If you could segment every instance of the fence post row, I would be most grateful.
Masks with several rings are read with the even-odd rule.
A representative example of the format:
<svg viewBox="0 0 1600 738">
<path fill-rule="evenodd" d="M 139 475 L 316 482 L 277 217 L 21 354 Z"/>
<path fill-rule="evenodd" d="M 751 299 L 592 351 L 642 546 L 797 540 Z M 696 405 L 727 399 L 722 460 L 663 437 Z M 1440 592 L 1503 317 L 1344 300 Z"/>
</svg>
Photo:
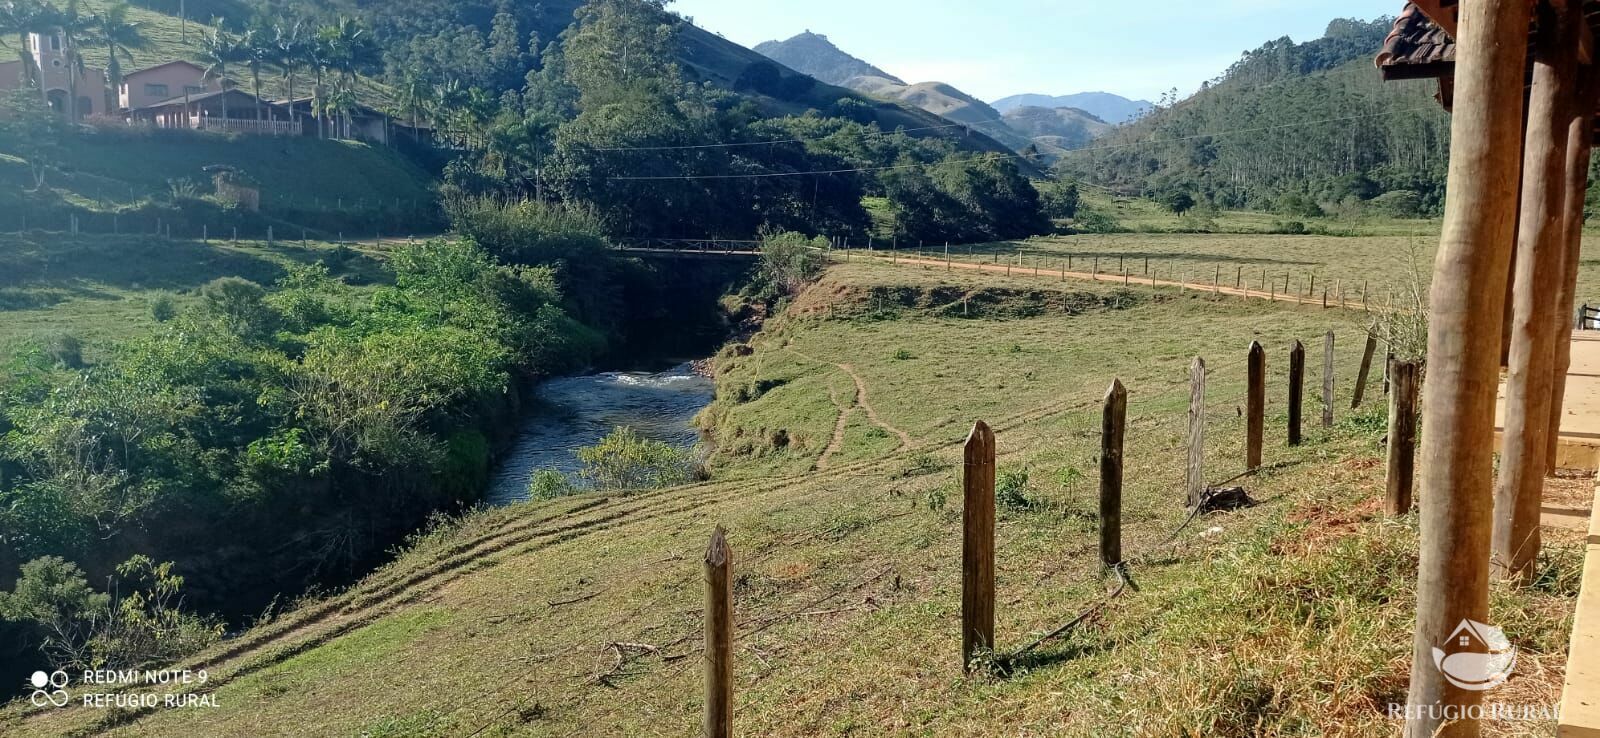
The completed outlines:
<svg viewBox="0 0 1600 738">
<path fill-rule="evenodd" d="M 1389 396 L 1388 455 L 1387 462 L 1385 507 L 1387 515 L 1405 515 L 1411 509 L 1415 471 L 1415 456 L 1417 423 L 1419 364 L 1414 362 L 1391 361 L 1389 368 L 1393 389 Z"/>
<path fill-rule="evenodd" d="M 1125 429 L 1127 392 L 1120 380 L 1113 380 L 1104 400 L 1100 462 L 1100 553 L 1102 565 L 1114 568 L 1121 563 L 1121 509 L 1123 478 L 1123 452 Z"/>
<path fill-rule="evenodd" d="M 722 526 L 717 526 L 713 532 L 705 556 L 705 682 L 704 735 L 710 738 L 732 738 L 733 685 L 732 636 L 734 628 L 732 598 L 731 555 Z"/>
<path fill-rule="evenodd" d="M 1187 481 L 1188 495 L 1188 505 L 1193 508 L 1199 505 L 1205 492 L 1206 484 L 1204 473 L 1204 447 L 1206 366 L 1203 358 L 1196 356 L 1191 365 L 1191 392 L 1189 412 Z"/>
<path fill-rule="evenodd" d="M 969 672 L 980 649 L 992 649 L 994 644 L 994 541 L 996 458 L 995 435 L 983 421 L 977 420 L 965 444 L 963 469 L 962 650 L 963 670 Z"/>
<path fill-rule="evenodd" d="M 1263 346 L 1258 342 L 1253 341 L 1248 349 L 1247 390 L 1247 424 L 1246 471 L 1255 471 L 1261 467 L 1263 455 L 1266 393 L 1266 355 Z"/>
<path fill-rule="evenodd" d="M 1292 446 L 1298 446 L 1302 440 L 1301 426 L 1303 403 L 1305 350 L 1300 340 L 1294 340 L 1290 354 L 1288 412 L 1288 443 Z"/>
</svg>

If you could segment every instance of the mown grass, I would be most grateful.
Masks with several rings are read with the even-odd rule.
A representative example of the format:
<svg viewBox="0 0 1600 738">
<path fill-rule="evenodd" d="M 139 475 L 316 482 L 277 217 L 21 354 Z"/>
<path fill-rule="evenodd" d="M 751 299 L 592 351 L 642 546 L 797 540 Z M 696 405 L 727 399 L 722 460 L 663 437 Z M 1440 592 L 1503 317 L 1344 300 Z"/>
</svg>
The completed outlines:
<svg viewBox="0 0 1600 738">
<path fill-rule="evenodd" d="M 1385 705 L 1402 695 L 1408 667 L 1416 521 L 1380 517 L 1382 411 L 1348 412 L 1357 314 L 1316 308 L 1079 285 L 1041 290 L 1033 281 L 859 264 L 840 265 L 750 344 L 719 359 L 718 434 L 786 431 L 788 445 L 721 457 L 710 483 L 607 499 L 584 496 L 487 512 L 422 539 L 418 548 L 343 596 L 287 614 L 247 635 L 242 655 L 205 654 L 222 707 L 204 711 L 157 711 L 115 724 L 87 709 L 25 716 L 21 706 L 0 713 L 0 729 L 49 736 L 100 722 L 104 735 L 471 735 L 695 735 L 700 713 L 701 552 L 713 523 L 729 527 L 736 579 L 738 731 L 746 735 L 1390 735 Z M 1006 652 L 1074 617 L 1112 588 L 1094 557 L 1099 401 L 1113 376 L 1130 387 L 1124 546 L 1138 590 L 1126 592 L 1072 634 L 1012 663 L 1010 674 L 963 678 L 959 656 L 960 546 L 959 443 L 974 418 L 997 427 L 1002 472 L 1028 471 L 1028 481 L 998 513 L 998 646 Z M 1181 526 L 1187 369 L 1194 354 L 1210 358 L 1207 478 L 1217 483 L 1240 471 L 1244 348 L 1253 339 L 1270 346 L 1268 472 L 1242 481 L 1261 505 Z M 1496 591 L 1493 613 L 1531 664 L 1505 690 L 1520 701 L 1552 702 L 1557 692 L 1577 561 L 1566 544 L 1556 541 L 1540 588 Z M 1310 430 L 1303 447 L 1284 445 L 1284 346 L 1339 331 L 1339 424 Z M 855 409 L 845 430 L 853 448 L 826 471 L 811 471 L 852 382 L 839 364 L 862 376 L 879 419 L 911 435 L 913 446 L 893 451 Z M 950 296 L 965 297 L 966 318 L 952 314 Z M 727 390 L 781 379 L 758 393 Z M 292 676 L 296 662 L 318 679 Z"/>
</svg>

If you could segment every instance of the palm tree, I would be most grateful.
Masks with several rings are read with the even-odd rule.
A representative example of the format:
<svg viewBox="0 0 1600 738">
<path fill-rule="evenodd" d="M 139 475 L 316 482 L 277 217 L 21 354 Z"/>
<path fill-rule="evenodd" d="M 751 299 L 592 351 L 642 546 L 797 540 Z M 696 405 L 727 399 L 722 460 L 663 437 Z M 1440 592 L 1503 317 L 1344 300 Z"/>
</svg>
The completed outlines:
<svg viewBox="0 0 1600 738">
<path fill-rule="evenodd" d="M 213 21 L 213 29 L 201 39 L 200 61 L 205 64 L 204 79 L 219 79 L 224 93 L 228 90 L 227 67 L 239 59 L 240 53 L 240 43 L 238 38 L 224 29 L 220 18 Z M 227 97 L 225 93 L 222 97 L 222 110 L 224 119 L 228 117 Z"/>
<path fill-rule="evenodd" d="M 93 14 L 84 12 L 80 0 L 68 0 L 66 7 L 56 16 L 55 21 L 63 39 L 63 52 L 68 65 L 69 121 L 77 121 L 83 113 L 79 109 L 78 82 L 88 74 L 82 51 L 84 46 L 98 42 L 96 35 L 96 20 Z"/>
<path fill-rule="evenodd" d="M 275 40 L 269 33 L 267 28 L 258 25 L 252 27 L 237 39 L 239 58 L 245 62 L 252 76 L 253 94 L 256 99 L 256 118 L 259 122 L 264 116 L 261 100 L 261 70 L 264 65 L 272 61 L 276 54 Z"/>
<path fill-rule="evenodd" d="M 396 112 L 409 120 L 412 134 L 415 140 L 420 123 L 420 118 L 428 113 L 432 96 L 432 89 L 415 71 L 407 71 L 396 89 Z"/>
<path fill-rule="evenodd" d="M 110 88 L 107 92 L 106 112 L 110 112 L 119 109 L 119 93 L 122 82 L 122 63 L 125 58 L 131 62 L 132 51 L 148 49 L 150 43 L 141 29 L 141 23 L 127 20 L 130 6 L 125 2 L 121 2 L 107 8 L 104 12 L 95 15 L 92 19 L 94 40 L 105 48 L 108 56 L 107 73 Z"/>
<path fill-rule="evenodd" d="M 286 84 L 286 92 L 290 107 L 291 118 L 298 126 L 299 118 L 295 97 L 297 76 L 301 66 L 307 62 L 310 55 L 310 45 L 304 31 L 303 21 L 296 20 L 290 26 L 280 25 L 274 27 L 273 45 L 275 50 L 273 61 L 282 68 L 282 77 Z"/>
</svg>

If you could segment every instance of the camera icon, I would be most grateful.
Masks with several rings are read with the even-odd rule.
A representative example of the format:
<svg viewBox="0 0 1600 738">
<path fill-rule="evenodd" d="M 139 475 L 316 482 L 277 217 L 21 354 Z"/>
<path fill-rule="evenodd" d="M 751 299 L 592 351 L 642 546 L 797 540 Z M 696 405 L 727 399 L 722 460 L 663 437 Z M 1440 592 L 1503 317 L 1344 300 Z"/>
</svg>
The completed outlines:
<svg viewBox="0 0 1600 738">
<path fill-rule="evenodd" d="M 47 674 L 43 671 L 36 671 L 31 676 L 29 682 L 34 689 L 30 697 L 31 703 L 36 707 L 52 706 L 57 707 L 65 707 L 70 701 L 70 697 L 65 689 L 69 683 L 69 677 L 66 672 L 59 670 Z"/>
</svg>

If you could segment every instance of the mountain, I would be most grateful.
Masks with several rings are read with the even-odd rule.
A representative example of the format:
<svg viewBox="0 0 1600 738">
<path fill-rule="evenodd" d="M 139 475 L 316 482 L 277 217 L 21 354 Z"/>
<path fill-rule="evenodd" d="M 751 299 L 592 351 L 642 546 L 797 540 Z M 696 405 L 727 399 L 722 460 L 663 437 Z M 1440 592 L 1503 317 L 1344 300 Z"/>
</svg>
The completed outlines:
<svg viewBox="0 0 1600 738">
<path fill-rule="evenodd" d="M 1288 215 L 1315 215 L 1323 211 L 1412 215 L 1435 213 L 1442 207 L 1449 142 L 1449 117 L 1433 98 L 1438 86 L 1431 81 L 1383 82 L 1372 63 L 1391 27 L 1390 17 L 1369 21 L 1342 19 L 1331 22 L 1324 36 L 1301 44 L 1282 37 L 1251 51 L 1193 96 L 1115 129 L 1096 143 L 1095 150 L 1063 158 L 1057 167 L 1068 175 L 1125 192 L 1160 197 L 1184 191 L 1196 200 L 1227 208 L 1273 209 Z"/>
<path fill-rule="evenodd" d="M 1009 113 L 1023 107 L 1056 108 L 1075 108 L 1086 112 L 1103 121 L 1114 125 L 1134 120 L 1155 107 L 1147 100 L 1133 100 L 1108 92 L 1086 92 L 1069 95 L 1055 96 L 1035 94 L 1024 94 L 1007 97 L 992 103 L 992 107 L 1003 113 Z"/>
<path fill-rule="evenodd" d="M 970 124 L 972 129 L 990 137 L 1014 151 L 1022 151 L 1033 143 L 1029 138 L 1014 131 L 1003 120 L 1001 113 L 982 101 L 942 81 L 911 84 L 838 48 L 826 36 L 808 31 L 784 41 L 768 41 L 756 46 L 754 50 L 773 60 L 826 83 L 842 86 L 878 99 L 899 102 L 934 114 L 954 122 Z"/>
<path fill-rule="evenodd" d="M 1112 130 L 1113 126 L 1105 121 L 1083 110 L 1070 107 L 1058 107 L 1052 108 L 1027 106 L 1013 109 L 1005 113 L 1004 119 L 1008 128 L 1040 144 L 1063 149 L 1081 149 Z"/>
<path fill-rule="evenodd" d="M 877 78 L 898 85 L 906 85 L 904 81 L 862 60 L 842 51 L 824 36 L 807 31 L 784 41 L 768 41 L 754 47 L 754 51 L 798 71 L 830 84 L 849 87 L 848 81 L 858 77 Z"/>
</svg>

